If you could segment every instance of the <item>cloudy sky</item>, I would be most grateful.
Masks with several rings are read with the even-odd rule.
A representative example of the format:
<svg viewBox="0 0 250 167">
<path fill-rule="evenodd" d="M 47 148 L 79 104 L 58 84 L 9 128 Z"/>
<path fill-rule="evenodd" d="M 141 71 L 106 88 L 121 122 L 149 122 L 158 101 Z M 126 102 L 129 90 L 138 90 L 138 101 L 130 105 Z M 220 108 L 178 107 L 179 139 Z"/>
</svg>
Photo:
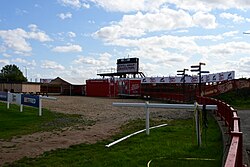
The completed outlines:
<svg viewBox="0 0 250 167">
<path fill-rule="evenodd" d="M 162 76 L 177 75 L 176 71 L 203 62 L 207 64 L 201 67 L 213 73 L 235 70 L 236 78 L 243 77 L 250 77 L 250 34 L 243 34 L 250 31 L 250 0 L 146 0 L 28 0 L 0 0 L 0 68 L 9 64 L 16 64 L 24 74 L 26 68 L 29 80 L 44 78 L 69 77 L 96 78 L 97 70 L 115 68 L 117 58 L 138 57 L 140 60 L 140 70 L 148 76 Z"/>
</svg>

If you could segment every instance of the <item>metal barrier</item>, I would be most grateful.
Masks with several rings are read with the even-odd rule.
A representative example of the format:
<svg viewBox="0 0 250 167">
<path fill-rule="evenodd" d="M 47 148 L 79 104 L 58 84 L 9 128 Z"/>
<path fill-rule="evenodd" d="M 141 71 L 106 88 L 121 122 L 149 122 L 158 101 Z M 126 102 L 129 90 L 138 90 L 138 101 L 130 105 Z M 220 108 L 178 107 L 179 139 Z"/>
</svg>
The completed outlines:
<svg viewBox="0 0 250 167">
<path fill-rule="evenodd" d="M 146 134 L 149 135 L 149 128 L 150 130 L 149 123 L 149 108 L 161 108 L 178 109 L 194 109 L 194 111 L 203 109 L 203 105 L 199 105 L 196 101 L 194 104 L 170 104 L 154 103 L 150 103 L 147 101 L 144 103 L 113 103 L 113 106 L 120 107 L 144 107 L 144 108 L 146 115 Z M 199 121 L 199 112 L 196 112 L 196 129 L 198 146 L 200 147 L 201 145 L 201 137 Z M 211 110 L 217 110 L 217 105 L 206 105 L 206 109 Z"/>
<path fill-rule="evenodd" d="M 237 112 L 234 108 L 227 104 L 219 100 L 211 98 L 205 97 L 198 97 L 198 102 L 202 104 L 217 104 L 218 108 L 218 109 L 215 114 L 221 118 L 221 120 L 224 120 L 226 126 L 228 127 L 228 131 L 231 137 L 231 141 L 227 157 L 226 158 L 224 166 L 227 167 L 242 167 L 243 165 L 243 135 L 240 129 L 240 119 L 238 116 Z"/>
</svg>

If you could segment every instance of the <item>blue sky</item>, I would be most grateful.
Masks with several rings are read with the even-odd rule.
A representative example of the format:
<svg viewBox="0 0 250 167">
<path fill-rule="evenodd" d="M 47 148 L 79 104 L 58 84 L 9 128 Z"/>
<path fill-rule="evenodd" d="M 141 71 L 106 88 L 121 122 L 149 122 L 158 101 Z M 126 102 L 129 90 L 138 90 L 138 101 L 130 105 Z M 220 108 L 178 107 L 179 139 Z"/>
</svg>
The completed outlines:
<svg viewBox="0 0 250 167">
<path fill-rule="evenodd" d="M 148 76 L 172 76 L 177 74 L 176 70 L 181 70 L 202 62 L 207 63 L 202 68 L 213 73 L 235 70 L 236 78 L 243 77 L 250 77 L 250 36 L 242 32 L 250 32 L 250 1 L 242 0 L 232 0 L 228 1 L 220 0 L 215 1 L 207 0 L 159 0 L 155 1 L 151 0 L 64 0 L 0 0 L 0 68 L 8 64 L 16 64 L 24 74 L 27 68 L 28 79 L 34 81 L 43 78 L 69 77 L 84 78 L 97 78 L 97 70 L 115 68 L 117 58 L 138 57 L 140 60 L 140 69 Z"/>
</svg>

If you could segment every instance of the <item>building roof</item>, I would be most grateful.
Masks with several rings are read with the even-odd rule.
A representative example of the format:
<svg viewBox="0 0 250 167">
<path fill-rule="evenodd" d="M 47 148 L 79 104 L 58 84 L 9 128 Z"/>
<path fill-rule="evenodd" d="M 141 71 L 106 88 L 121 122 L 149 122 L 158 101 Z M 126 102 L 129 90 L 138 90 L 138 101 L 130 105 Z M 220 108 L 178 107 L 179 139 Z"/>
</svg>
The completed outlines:
<svg viewBox="0 0 250 167">
<path fill-rule="evenodd" d="M 64 77 L 57 77 L 57 78 L 51 81 L 50 83 L 53 84 L 59 84 L 63 82 L 66 82 L 67 84 L 74 85 L 85 85 L 85 80 L 82 78 L 78 78 Z"/>
</svg>

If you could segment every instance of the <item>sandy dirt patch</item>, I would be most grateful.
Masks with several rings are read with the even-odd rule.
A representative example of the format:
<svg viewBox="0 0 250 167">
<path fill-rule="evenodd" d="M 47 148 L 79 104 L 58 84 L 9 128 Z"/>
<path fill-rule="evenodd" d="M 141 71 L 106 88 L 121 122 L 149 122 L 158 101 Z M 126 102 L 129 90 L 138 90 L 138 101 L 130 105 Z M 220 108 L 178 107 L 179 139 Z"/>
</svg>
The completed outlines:
<svg viewBox="0 0 250 167">
<path fill-rule="evenodd" d="M 85 126 L 81 128 L 80 124 L 78 128 L 67 127 L 59 131 L 45 132 L 41 132 L 14 138 L 10 141 L 0 141 L 0 166 L 7 162 L 10 163 L 25 157 L 35 157 L 47 151 L 54 150 L 58 148 L 67 148 L 72 145 L 83 143 L 94 143 L 101 140 L 107 139 L 119 132 L 121 125 L 131 120 L 134 120 L 140 118 L 145 118 L 144 108 L 120 107 L 112 107 L 112 102 L 146 102 L 138 99 L 115 99 L 103 98 L 67 96 L 58 96 L 56 101 L 43 100 L 43 107 L 57 112 L 82 115 L 88 119 L 96 122 L 93 126 Z M 150 109 L 150 117 L 157 119 L 173 119 L 188 118 L 192 117 L 192 113 L 185 110 L 163 109 Z"/>
</svg>

